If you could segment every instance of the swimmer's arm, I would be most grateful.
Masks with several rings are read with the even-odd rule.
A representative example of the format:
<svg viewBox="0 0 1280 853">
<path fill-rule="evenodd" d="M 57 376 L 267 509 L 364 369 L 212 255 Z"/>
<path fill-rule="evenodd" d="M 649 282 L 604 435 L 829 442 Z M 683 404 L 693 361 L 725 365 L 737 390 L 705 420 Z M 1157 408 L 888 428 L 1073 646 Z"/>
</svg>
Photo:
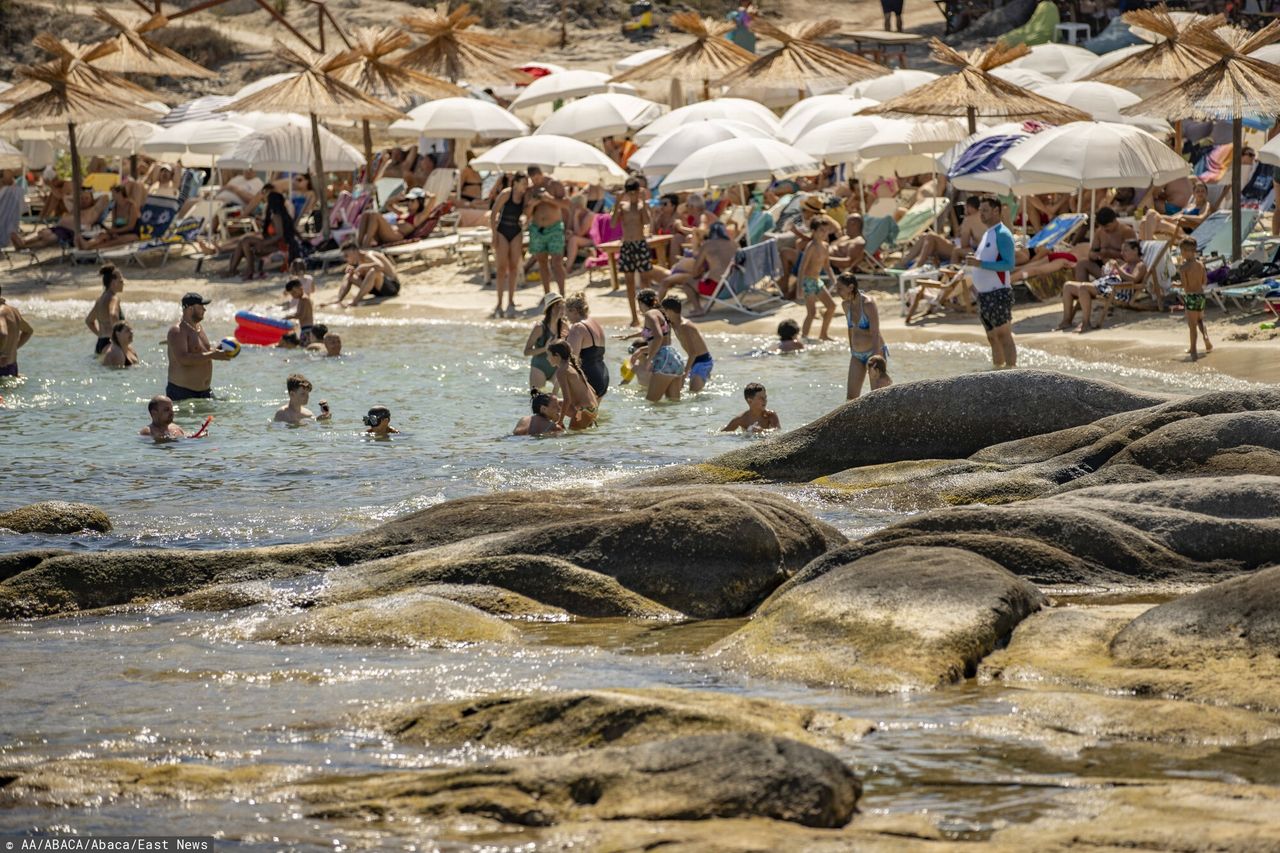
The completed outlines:
<svg viewBox="0 0 1280 853">
<path fill-rule="evenodd" d="M 539 333 L 539 330 L 536 326 L 530 333 L 523 350 L 524 357 L 531 357 L 539 353 L 546 352 L 546 347 L 535 347 L 535 340 Z"/>
<path fill-rule="evenodd" d="M 720 432 L 734 432 L 746 426 L 746 421 L 749 416 L 749 413 L 744 413 L 731 420 Z"/>
<path fill-rule="evenodd" d="M 99 337 L 104 337 L 99 331 L 96 320 L 97 306 L 95 302 L 95 304 L 85 318 L 85 323 L 89 330 Z"/>
<path fill-rule="evenodd" d="M 33 327 L 20 314 L 18 317 L 19 337 L 17 347 L 21 348 L 27 343 L 34 333 Z"/>
<path fill-rule="evenodd" d="M 766 418 L 767 428 L 772 429 L 781 429 L 779 417 L 775 411 L 766 411 Z"/>
<path fill-rule="evenodd" d="M 176 326 L 169 334 L 169 342 L 173 347 L 173 358 L 181 366 L 196 366 L 205 361 L 218 360 L 227 360 L 230 353 L 223 353 L 215 349 L 199 352 L 193 352 L 188 349 L 187 337 Z"/>
</svg>

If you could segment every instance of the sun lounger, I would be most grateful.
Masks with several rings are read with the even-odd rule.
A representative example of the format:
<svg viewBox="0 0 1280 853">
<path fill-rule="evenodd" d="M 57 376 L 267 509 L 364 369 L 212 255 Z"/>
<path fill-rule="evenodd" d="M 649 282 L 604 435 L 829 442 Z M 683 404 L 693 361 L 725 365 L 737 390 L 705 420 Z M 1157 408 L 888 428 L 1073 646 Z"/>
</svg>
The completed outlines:
<svg viewBox="0 0 1280 853">
<path fill-rule="evenodd" d="M 1080 213 L 1060 214 L 1044 226 L 1027 241 L 1027 249 L 1044 248 L 1051 248 L 1068 241 L 1074 233 L 1088 221 L 1087 215 Z"/>
<path fill-rule="evenodd" d="M 610 215 L 601 213 L 595 215 L 589 230 L 589 235 L 591 242 L 592 255 L 585 260 L 583 266 L 588 272 L 588 286 L 592 283 L 593 277 L 592 273 L 598 269 L 609 267 L 609 256 L 598 247 L 602 245 L 620 240 L 622 236 L 622 227 L 620 223 L 615 226 Z"/>
<path fill-rule="evenodd" d="M 1230 257 L 1232 246 L 1232 213 L 1228 210 L 1219 210 L 1211 214 L 1190 235 L 1196 239 L 1199 253 L 1203 256 L 1210 256 L 1216 254 L 1222 257 Z M 1260 214 L 1258 209 L 1244 208 L 1241 212 L 1241 235 L 1249 235 Z"/>
<path fill-rule="evenodd" d="M 1167 260 L 1167 254 L 1172 242 L 1166 240 L 1141 241 L 1143 263 L 1146 265 L 1146 274 L 1141 281 L 1128 284 L 1119 284 L 1112 287 L 1103 303 L 1103 320 L 1109 317 L 1115 306 L 1133 307 L 1143 293 L 1152 295 L 1157 304 L 1163 307 L 1164 297 L 1171 285 L 1170 272 Z"/>
<path fill-rule="evenodd" d="M 937 269 L 935 278 L 926 274 L 913 278 L 915 292 L 908 305 L 904 297 L 905 315 L 904 324 L 909 324 L 912 318 L 923 302 L 925 309 L 923 316 L 928 316 L 948 308 L 953 308 L 963 313 L 972 313 L 974 309 L 970 288 L 971 282 L 963 267 Z"/>
<path fill-rule="evenodd" d="M 781 261 L 776 240 L 768 240 L 738 251 L 728 269 L 708 296 L 708 312 L 712 307 L 722 306 L 756 318 L 769 313 L 762 309 L 785 302 L 780 294 L 766 290 L 760 286 L 762 281 L 774 282 L 781 272 Z"/>
<path fill-rule="evenodd" d="M 922 200 L 914 205 L 897 221 L 898 233 L 895 247 L 903 249 L 923 233 L 935 226 L 939 218 L 949 210 L 951 200 L 944 198 L 931 198 Z"/>
<path fill-rule="evenodd" d="M 148 196 L 139 214 L 139 235 L 142 239 L 128 245 L 108 248 L 98 253 L 101 259 L 136 263 L 142 267 L 144 257 L 159 257 L 161 266 L 167 261 L 172 251 L 193 243 L 204 225 L 204 219 L 200 217 L 177 218 L 184 206 L 198 192 L 203 180 L 202 173 L 188 168 L 180 175 L 178 197 L 160 196 Z"/>
<path fill-rule="evenodd" d="M 457 169 L 449 168 L 436 168 L 430 172 L 423 186 L 423 190 L 431 197 L 438 201 L 448 200 L 456 193 L 459 173 Z"/>
</svg>

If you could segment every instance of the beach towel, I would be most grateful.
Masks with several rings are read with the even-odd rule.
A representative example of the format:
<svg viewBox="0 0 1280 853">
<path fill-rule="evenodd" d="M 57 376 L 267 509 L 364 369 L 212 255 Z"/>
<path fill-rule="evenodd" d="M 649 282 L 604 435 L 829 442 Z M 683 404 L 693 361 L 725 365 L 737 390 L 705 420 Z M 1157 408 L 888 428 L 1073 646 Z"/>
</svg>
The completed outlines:
<svg viewBox="0 0 1280 853">
<path fill-rule="evenodd" d="M 1026 23 L 1004 34 L 1001 38 L 1009 47 L 1024 44 L 1031 46 L 1052 42 L 1055 30 L 1061 19 L 1057 4 L 1044 0 L 1037 5 L 1030 18 Z"/>
<path fill-rule="evenodd" d="M 897 221 L 890 217 L 869 217 L 864 217 L 863 235 L 866 242 L 865 250 L 868 255 L 875 255 L 886 245 L 891 245 L 897 242 L 899 227 Z"/>
<path fill-rule="evenodd" d="M 1224 179 L 1229 173 L 1231 167 L 1232 153 L 1232 144 L 1214 146 L 1201 160 L 1196 167 L 1197 176 L 1207 184 L 1215 183 Z"/>
<path fill-rule="evenodd" d="M 1272 194 L 1275 177 L 1275 167 L 1269 164 L 1257 163 L 1255 167 L 1253 173 L 1242 187 L 1242 196 L 1243 204 L 1247 206 L 1260 206 Z"/>
<path fill-rule="evenodd" d="M 1084 42 L 1082 46 L 1094 53 L 1100 55 L 1125 47 L 1144 43 L 1141 39 L 1133 33 L 1131 27 L 1119 17 L 1112 19 L 1104 29 L 1095 36 Z"/>
<path fill-rule="evenodd" d="M 745 283 L 749 287 L 764 279 L 776 280 L 780 276 L 782 265 L 776 240 L 768 240 L 739 251 L 735 257 L 735 265 L 740 271 Z"/>
</svg>

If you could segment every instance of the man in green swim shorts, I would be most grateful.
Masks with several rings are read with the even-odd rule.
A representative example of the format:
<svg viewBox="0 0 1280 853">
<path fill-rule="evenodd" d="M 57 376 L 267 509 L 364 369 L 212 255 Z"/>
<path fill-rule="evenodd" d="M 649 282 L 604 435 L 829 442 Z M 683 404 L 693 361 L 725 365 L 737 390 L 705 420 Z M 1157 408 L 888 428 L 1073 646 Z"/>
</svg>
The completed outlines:
<svg viewBox="0 0 1280 853">
<path fill-rule="evenodd" d="M 550 279 L 553 272 L 561 297 L 565 292 L 565 282 L 566 274 L 564 260 L 565 242 L 564 211 L 568 206 L 562 185 L 557 182 L 548 181 L 545 185 L 534 187 L 531 191 L 531 209 L 528 228 L 528 250 L 537 262 L 545 294 L 550 291 Z M 560 198 L 556 195 L 557 188 Z"/>
</svg>

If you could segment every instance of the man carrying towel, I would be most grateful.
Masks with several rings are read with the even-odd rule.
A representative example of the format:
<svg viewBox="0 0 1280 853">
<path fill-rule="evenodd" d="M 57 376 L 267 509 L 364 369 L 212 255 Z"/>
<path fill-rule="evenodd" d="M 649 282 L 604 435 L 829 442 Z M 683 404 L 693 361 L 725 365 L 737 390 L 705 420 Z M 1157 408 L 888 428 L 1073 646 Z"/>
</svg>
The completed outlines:
<svg viewBox="0 0 1280 853">
<path fill-rule="evenodd" d="M 982 223 L 987 229 L 975 252 L 965 259 L 979 309 L 979 315 L 991 347 L 994 366 L 998 369 L 1015 367 L 1017 355 L 1011 324 L 1012 318 L 1013 295 L 1010 278 L 1015 265 L 1013 234 L 1002 222 L 1002 202 L 997 198 L 988 196 L 981 200 L 978 210 Z"/>
</svg>

